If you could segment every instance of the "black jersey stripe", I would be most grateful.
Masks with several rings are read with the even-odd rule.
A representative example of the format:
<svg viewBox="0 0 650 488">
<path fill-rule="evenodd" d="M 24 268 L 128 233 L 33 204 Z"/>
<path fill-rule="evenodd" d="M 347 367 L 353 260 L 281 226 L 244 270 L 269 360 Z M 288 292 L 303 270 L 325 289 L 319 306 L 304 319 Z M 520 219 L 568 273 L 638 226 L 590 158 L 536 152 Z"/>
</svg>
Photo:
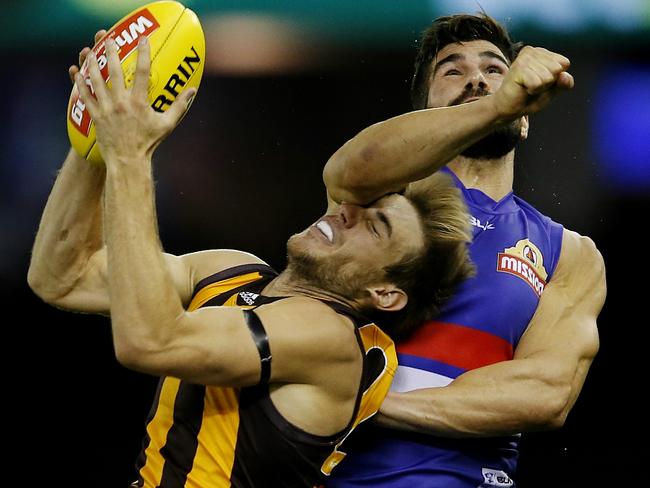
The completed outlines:
<svg viewBox="0 0 650 488">
<path fill-rule="evenodd" d="M 159 487 L 170 488 L 184 488 L 188 474 L 192 468 L 198 444 L 198 434 L 201 426 L 203 415 L 205 391 L 205 386 L 181 382 L 174 404 L 174 422 L 168 433 L 165 445 L 160 451 L 165 461 Z M 173 463 L 167 460 L 174 459 Z"/>
<path fill-rule="evenodd" d="M 146 451 L 150 443 L 151 439 L 145 428 L 145 434 L 142 441 L 142 449 L 136 461 L 137 479 L 137 484 L 134 486 L 144 486 L 144 481 L 140 473 L 140 469 L 146 464 Z M 164 378 L 161 378 L 158 383 L 154 399 L 152 403 L 152 406 L 146 420 L 146 425 L 148 425 L 153 419 L 157 410 L 164 381 Z"/>
</svg>

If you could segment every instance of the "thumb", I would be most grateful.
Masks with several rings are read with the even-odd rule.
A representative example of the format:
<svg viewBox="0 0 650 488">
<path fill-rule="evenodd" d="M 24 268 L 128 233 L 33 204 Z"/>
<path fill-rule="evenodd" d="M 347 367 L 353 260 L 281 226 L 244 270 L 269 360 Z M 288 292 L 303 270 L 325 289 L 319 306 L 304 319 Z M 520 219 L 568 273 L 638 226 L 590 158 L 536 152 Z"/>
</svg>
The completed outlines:
<svg viewBox="0 0 650 488">
<path fill-rule="evenodd" d="M 178 124 L 189 109 L 194 98 L 197 92 L 196 88 L 192 87 L 185 90 L 179 95 L 165 113 L 165 117 L 168 118 L 169 123 L 173 126 Z"/>
</svg>

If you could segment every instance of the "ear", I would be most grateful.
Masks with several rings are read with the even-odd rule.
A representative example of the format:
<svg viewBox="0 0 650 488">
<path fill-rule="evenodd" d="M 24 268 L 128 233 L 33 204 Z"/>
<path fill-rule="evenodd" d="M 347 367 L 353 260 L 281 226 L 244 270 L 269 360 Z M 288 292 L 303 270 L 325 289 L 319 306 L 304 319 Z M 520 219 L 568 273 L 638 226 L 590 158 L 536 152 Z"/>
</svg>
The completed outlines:
<svg viewBox="0 0 650 488">
<path fill-rule="evenodd" d="M 404 291 L 392 284 L 384 284 L 373 286 L 367 288 L 372 306 L 378 310 L 383 311 L 398 311 L 404 308 L 408 301 L 408 296 Z"/>
<path fill-rule="evenodd" d="M 529 119 L 528 115 L 524 116 L 520 119 L 520 139 L 522 140 L 526 140 L 528 136 L 529 126 Z"/>
</svg>

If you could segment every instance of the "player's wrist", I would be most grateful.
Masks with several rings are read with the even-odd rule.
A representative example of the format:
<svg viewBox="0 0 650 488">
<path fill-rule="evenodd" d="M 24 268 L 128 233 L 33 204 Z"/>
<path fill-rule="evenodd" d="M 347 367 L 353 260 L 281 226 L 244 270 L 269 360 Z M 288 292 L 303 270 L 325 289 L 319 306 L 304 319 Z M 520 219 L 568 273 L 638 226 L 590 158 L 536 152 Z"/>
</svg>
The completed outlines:
<svg viewBox="0 0 650 488">
<path fill-rule="evenodd" d="M 151 179 L 151 156 L 147 155 L 130 155 L 112 154 L 108 153 L 104 158 L 108 177 L 125 176 L 132 180 L 147 179 Z"/>
<path fill-rule="evenodd" d="M 522 110 L 517 110 L 511 102 L 505 97 L 498 93 L 485 98 L 486 104 L 487 105 L 486 110 L 491 111 L 491 120 L 495 123 L 501 125 L 508 124 L 525 114 L 520 111 Z"/>
<path fill-rule="evenodd" d="M 478 101 L 482 104 L 481 109 L 486 115 L 490 123 L 500 125 L 506 124 L 517 118 L 517 115 L 513 113 L 508 107 L 504 105 L 498 94 L 487 96 Z"/>
</svg>

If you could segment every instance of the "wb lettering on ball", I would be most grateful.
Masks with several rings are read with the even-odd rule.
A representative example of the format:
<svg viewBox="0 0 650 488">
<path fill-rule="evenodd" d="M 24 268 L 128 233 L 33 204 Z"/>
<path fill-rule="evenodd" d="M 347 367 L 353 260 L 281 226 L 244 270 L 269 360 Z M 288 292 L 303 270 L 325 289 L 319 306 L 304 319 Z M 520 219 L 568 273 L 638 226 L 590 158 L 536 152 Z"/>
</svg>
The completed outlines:
<svg viewBox="0 0 650 488">
<path fill-rule="evenodd" d="M 71 117 L 75 123 L 79 126 L 81 125 L 83 120 L 85 108 L 85 104 L 84 104 L 79 97 L 74 104 L 71 110 Z M 84 80 L 90 91 L 94 97 L 94 90 L 90 78 L 85 78 Z"/>
<path fill-rule="evenodd" d="M 164 94 L 159 95 L 153 102 L 151 106 L 155 111 L 162 112 L 170 105 L 171 105 L 196 70 L 196 66 L 201 63 L 201 59 L 195 48 L 192 45 L 190 54 L 184 57 L 182 62 L 178 66 L 176 70 L 167 81 L 163 89 L 170 94 L 171 98 L 169 98 Z M 85 106 L 81 99 L 77 99 L 71 110 L 71 117 L 77 125 L 81 125 L 84 116 Z M 106 54 L 102 54 L 98 59 L 100 70 L 107 64 Z M 84 78 L 93 96 L 94 92 L 90 78 Z"/>
</svg>

